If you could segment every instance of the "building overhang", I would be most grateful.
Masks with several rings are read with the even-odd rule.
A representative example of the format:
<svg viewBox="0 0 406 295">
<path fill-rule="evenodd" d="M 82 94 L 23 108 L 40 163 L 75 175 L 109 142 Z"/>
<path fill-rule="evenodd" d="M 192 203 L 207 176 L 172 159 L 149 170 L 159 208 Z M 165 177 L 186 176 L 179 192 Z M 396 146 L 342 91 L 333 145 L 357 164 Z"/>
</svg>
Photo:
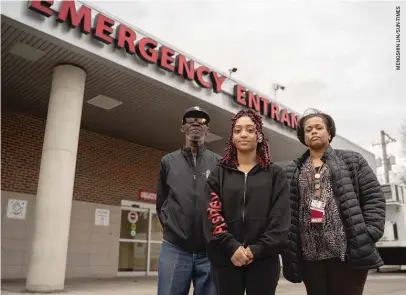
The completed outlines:
<svg viewBox="0 0 406 295">
<path fill-rule="evenodd" d="M 193 105 L 199 105 L 209 110 L 213 118 L 211 129 L 216 136 L 223 139 L 228 137 L 229 118 L 243 107 L 255 109 L 263 115 L 265 134 L 270 139 L 272 157 L 277 161 L 287 161 L 298 157 L 305 149 L 296 138 L 296 129 L 299 116 L 296 112 L 206 64 L 120 20 L 84 1 L 7 1 L 2 4 L 3 25 L 2 30 L 14 29 L 15 31 L 1 39 L 9 39 L 5 45 L 21 41 L 25 44 L 29 43 L 34 49 L 45 49 L 46 54 L 40 59 L 41 66 L 37 70 L 32 64 L 22 65 L 12 73 L 21 75 L 21 79 L 13 77 L 5 78 L 10 82 L 6 102 L 16 105 L 20 104 L 14 97 L 28 94 L 27 84 L 31 92 L 38 91 L 36 104 L 30 104 L 30 111 L 38 109 L 38 113 L 44 114 L 47 103 L 46 91 L 38 89 L 39 83 L 32 83 L 36 80 L 49 84 L 53 66 L 61 62 L 69 62 L 84 67 L 88 72 L 88 80 L 85 101 L 90 99 L 89 95 L 110 97 L 123 102 L 120 106 L 114 108 L 108 113 L 84 106 L 83 126 L 97 132 L 133 141 L 137 138 L 136 142 L 168 151 L 180 146 L 182 139 L 181 133 L 166 132 L 156 138 L 156 133 L 146 133 L 130 131 L 131 127 L 135 130 L 139 124 L 164 119 L 168 122 L 161 122 L 166 131 L 171 128 L 179 130 L 178 119 L 183 109 Z M 224 139 L 210 143 L 215 150 L 222 154 Z M 94 116 L 108 121 L 110 125 L 91 123 Z M 10 59 L 8 51 L 2 49 L 2 61 Z M 127 115 L 121 115 L 120 109 L 127 108 Z M 373 154 L 363 150 L 364 154 L 372 154 L 367 158 L 370 163 Z M 44 79 L 39 79 L 41 73 L 48 76 Z M 342 140 L 345 148 L 351 145 Z M 128 119 L 132 112 L 134 119 Z M 24 91 L 17 87 L 22 85 Z M 24 35 L 25 39 L 19 38 Z"/>
<path fill-rule="evenodd" d="M 40 117 L 46 116 L 52 77 L 52 71 L 55 66 L 62 63 L 70 63 L 84 68 L 87 74 L 82 123 L 83 128 L 110 136 L 166 151 L 171 151 L 183 145 L 184 137 L 180 131 L 180 126 L 183 110 L 193 105 L 198 105 L 208 110 L 212 118 L 210 128 L 209 147 L 222 155 L 228 134 L 232 115 L 241 109 L 241 98 L 239 103 L 232 97 L 232 84 L 229 90 L 224 86 L 218 94 L 215 90 L 203 87 L 196 81 L 190 81 L 184 77 L 167 71 L 156 65 L 141 60 L 112 44 L 106 44 L 88 35 L 81 33 L 80 28 L 72 29 L 67 22 L 59 23 L 56 16 L 47 17 L 29 9 L 27 4 L 41 2 L 3 2 L 2 44 L 2 70 L 3 106 Z M 269 140 L 273 161 L 287 161 L 294 158 L 303 151 L 302 145 L 297 141 L 294 129 L 272 118 L 265 118 L 264 123 L 265 134 Z M 256 104 L 261 98 L 246 92 L 248 100 L 245 102 Z M 25 55 L 17 54 L 10 49 L 23 46 Z M 38 57 L 34 60 L 28 60 L 30 48 Z M 94 100 L 104 101 L 105 107 L 98 107 Z M 222 86 L 233 83 L 227 79 Z M 281 114 L 274 109 L 274 115 Z"/>
</svg>

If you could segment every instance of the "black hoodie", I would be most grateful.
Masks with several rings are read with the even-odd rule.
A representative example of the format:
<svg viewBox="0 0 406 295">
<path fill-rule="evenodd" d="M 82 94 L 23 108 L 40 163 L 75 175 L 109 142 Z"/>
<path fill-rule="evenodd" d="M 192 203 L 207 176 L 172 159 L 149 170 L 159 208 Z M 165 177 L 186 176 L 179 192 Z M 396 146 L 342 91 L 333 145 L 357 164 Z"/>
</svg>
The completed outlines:
<svg viewBox="0 0 406 295">
<path fill-rule="evenodd" d="M 283 169 L 279 166 L 272 163 L 269 168 L 261 168 L 258 164 L 247 174 L 234 167 L 219 164 L 209 177 L 205 189 L 204 233 L 208 243 L 207 252 L 213 266 L 230 265 L 232 256 L 239 246 L 249 247 L 254 255 L 254 260 L 272 257 L 277 257 L 287 243 L 291 217 L 290 210 L 289 185 Z"/>
</svg>

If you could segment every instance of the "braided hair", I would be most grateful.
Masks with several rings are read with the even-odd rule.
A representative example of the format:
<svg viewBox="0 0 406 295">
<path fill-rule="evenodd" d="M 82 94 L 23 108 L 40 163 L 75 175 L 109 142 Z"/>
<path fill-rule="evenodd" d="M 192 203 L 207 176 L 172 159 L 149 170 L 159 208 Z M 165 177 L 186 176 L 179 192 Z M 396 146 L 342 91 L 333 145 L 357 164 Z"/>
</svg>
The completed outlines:
<svg viewBox="0 0 406 295">
<path fill-rule="evenodd" d="M 268 168 L 271 162 L 270 158 L 268 142 L 267 141 L 262 130 L 263 123 L 262 122 L 262 117 L 254 111 L 250 109 L 240 111 L 231 119 L 232 123 L 231 129 L 225 150 L 225 156 L 222 158 L 221 163 L 227 165 L 234 166 L 238 166 L 237 150 L 233 143 L 233 132 L 237 120 L 242 117 L 249 117 L 254 123 L 256 127 L 257 138 L 262 137 L 262 141 L 257 143 L 257 161 L 259 165 L 263 168 Z"/>
</svg>

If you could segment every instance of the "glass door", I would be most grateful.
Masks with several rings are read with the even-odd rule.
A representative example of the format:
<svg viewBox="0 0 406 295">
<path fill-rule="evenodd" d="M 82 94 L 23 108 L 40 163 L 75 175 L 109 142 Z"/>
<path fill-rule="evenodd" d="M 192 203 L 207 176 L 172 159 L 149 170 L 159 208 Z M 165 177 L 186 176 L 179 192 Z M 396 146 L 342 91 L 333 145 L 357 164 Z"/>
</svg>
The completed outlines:
<svg viewBox="0 0 406 295">
<path fill-rule="evenodd" d="M 119 275 L 145 275 L 148 273 L 149 265 L 149 246 L 148 242 L 150 234 L 150 210 L 146 209 L 127 207 L 121 207 L 121 220 L 119 246 L 119 254 L 118 271 Z"/>
<path fill-rule="evenodd" d="M 150 209 L 150 232 L 149 237 L 150 237 L 148 245 L 148 267 L 147 275 L 153 275 L 157 274 L 159 257 L 160 252 L 163 239 L 163 231 L 159 220 L 156 213 L 156 210 Z"/>
</svg>

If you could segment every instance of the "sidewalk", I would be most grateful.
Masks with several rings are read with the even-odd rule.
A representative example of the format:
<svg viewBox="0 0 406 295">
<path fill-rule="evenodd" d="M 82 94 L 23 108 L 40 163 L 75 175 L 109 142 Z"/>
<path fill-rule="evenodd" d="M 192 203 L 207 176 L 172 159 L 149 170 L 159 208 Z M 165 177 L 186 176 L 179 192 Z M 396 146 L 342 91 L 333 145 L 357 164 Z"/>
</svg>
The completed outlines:
<svg viewBox="0 0 406 295">
<path fill-rule="evenodd" d="M 57 293 L 59 294 L 95 295 L 93 294 L 105 295 L 109 294 L 129 295 L 139 294 L 140 295 L 156 295 L 156 277 L 136 277 L 132 278 L 123 278 L 101 279 L 74 279 L 66 280 L 64 292 Z M 2 289 L 1 295 L 23 294 L 33 294 L 25 292 L 25 280 L 14 280 L 12 281 L 6 281 L 2 282 L 1 291 Z M 39 295 L 43 293 L 35 293 Z"/>
<path fill-rule="evenodd" d="M 123 278 L 101 279 L 75 279 L 67 280 L 65 284 L 65 290 L 57 294 L 95 295 L 156 295 L 157 293 L 157 277 L 136 277 L 134 278 Z M 25 292 L 25 280 L 18 280 L 14 281 L 3 281 L 1 287 L 2 291 L 1 294 L 7 295 L 26 294 L 33 294 Z M 296 285 L 291 284 L 285 280 L 281 278 L 279 285 L 277 294 L 284 294 L 288 291 L 292 291 L 288 293 L 292 295 L 303 294 L 302 284 Z M 193 286 L 191 286 L 190 295 L 193 295 Z M 38 294 L 45 294 L 43 293 L 35 293 Z M 297 294 L 295 291 L 299 291 Z"/>
<path fill-rule="evenodd" d="M 58 294 L 93 295 L 157 295 L 157 277 L 135 277 L 133 278 L 92 279 L 75 279 L 67 280 L 65 286 L 65 290 Z M 382 274 L 371 272 L 368 278 L 364 295 L 401 295 L 406 294 L 406 272 L 398 272 Z M 303 284 L 292 284 L 288 282 L 282 277 L 279 282 L 276 294 L 280 295 L 284 294 L 295 295 L 301 295 L 306 294 Z M 25 280 L 19 280 L 17 281 L 6 281 L 2 282 L 2 290 L 1 294 L 7 295 L 30 294 L 25 292 Z M 190 295 L 193 295 L 193 288 L 191 287 Z"/>
<path fill-rule="evenodd" d="M 128 295 L 157 295 L 157 276 L 147 277 L 141 276 L 139 277 L 120 277 L 105 279 L 67 279 L 65 285 L 65 290 L 57 294 L 61 294 L 94 295 L 94 294 L 103 295 L 111 294 Z M 33 294 L 31 293 L 27 293 L 25 287 L 25 280 L 11 280 L 7 281 L 2 281 L 1 288 L 1 295 L 28 294 Z M 281 280 L 279 284 L 289 284 L 281 275 Z M 191 290 L 189 294 L 193 295 L 193 285 L 191 285 Z M 39 295 L 44 293 L 35 293 Z"/>
</svg>

